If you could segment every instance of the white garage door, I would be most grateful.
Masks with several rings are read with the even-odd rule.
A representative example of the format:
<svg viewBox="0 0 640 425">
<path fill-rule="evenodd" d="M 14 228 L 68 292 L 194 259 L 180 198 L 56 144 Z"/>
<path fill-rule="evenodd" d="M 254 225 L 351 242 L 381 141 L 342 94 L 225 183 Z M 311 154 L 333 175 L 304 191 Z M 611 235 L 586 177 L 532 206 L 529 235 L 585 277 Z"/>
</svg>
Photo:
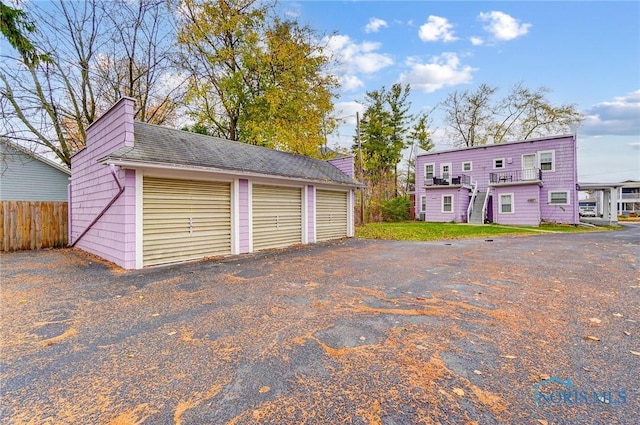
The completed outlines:
<svg viewBox="0 0 640 425">
<path fill-rule="evenodd" d="M 302 242 L 302 193 L 300 188 L 294 188 L 258 185 L 252 185 L 252 215 L 253 249 L 256 250 L 286 246 Z"/>
<path fill-rule="evenodd" d="M 316 190 L 316 239 L 319 241 L 339 238 L 347 236 L 347 222 L 348 211 L 347 192 L 338 192 L 334 191 Z"/>
<path fill-rule="evenodd" d="M 143 181 L 143 262 L 145 266 L 173 262 L 190 260 L 211 256 L 231 253 L 231 220 L 230 183 L 224 183 L 152 178 L 145 177 Z"/>
</svg>

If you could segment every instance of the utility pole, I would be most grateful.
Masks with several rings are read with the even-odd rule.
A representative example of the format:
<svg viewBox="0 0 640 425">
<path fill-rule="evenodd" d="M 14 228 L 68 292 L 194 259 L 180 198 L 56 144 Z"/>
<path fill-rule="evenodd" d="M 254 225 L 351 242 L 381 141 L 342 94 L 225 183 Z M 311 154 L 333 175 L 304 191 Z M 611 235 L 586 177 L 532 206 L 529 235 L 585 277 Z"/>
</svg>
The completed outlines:
<svg viewBox="0 0 640 425">
<path fill-rule="evenodd" d="M 360 121 L 359 112 L 356 111 L 356 126 L 358 147 L 359 163 L 359 171 L 361 182 L 362 184 L 364 180 L 363 166 L 362 149 L 361 142 Z M 360 191 L 360 222 L 362 226 L 364 224 L 365 207 L 364 205 L 365 201 L 364 197 L 365 193 L 365 188 L 361 186 Z"/>
</svg>

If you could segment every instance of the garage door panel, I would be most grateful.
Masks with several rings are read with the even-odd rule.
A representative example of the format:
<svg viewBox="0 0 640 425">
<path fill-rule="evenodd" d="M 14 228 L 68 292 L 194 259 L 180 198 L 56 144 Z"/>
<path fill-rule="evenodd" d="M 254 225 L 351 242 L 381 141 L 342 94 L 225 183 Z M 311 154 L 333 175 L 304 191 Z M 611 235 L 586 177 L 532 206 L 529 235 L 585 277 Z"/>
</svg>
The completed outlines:
<svg viewBox="0 0 640 425">
<path fill-rule="evenodd" d="M 302 242 L 302 192 L 300 188 L 292 188 L 258 185 L 254 185 L 252 191 L 253 246 L 255 250 L 286 246 Z"/>
<path fill-rule="evenodd" d="M 348 211 L 347 192 L 316 190 L 316 239 L 319 241 L 339 238 L 347 236 L 348 216 Z"/>
<path fill-rule="evenodd" d="M 231 253 L 231 218 L 230 183 L 225 183 L 149 178 L 145 177 L 143 183 L 143 251 L 144 265 L 148 265 L 202 258 L 208 256 Z"/>
</svg>

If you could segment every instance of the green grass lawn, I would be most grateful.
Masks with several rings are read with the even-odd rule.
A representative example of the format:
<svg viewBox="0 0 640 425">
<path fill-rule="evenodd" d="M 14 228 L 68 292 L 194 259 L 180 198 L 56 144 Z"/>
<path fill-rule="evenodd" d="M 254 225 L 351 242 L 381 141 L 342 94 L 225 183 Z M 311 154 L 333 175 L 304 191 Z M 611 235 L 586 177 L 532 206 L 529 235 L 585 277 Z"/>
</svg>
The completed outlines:
<svg viewBox="0 0 640 425">
<path fill-rule="evenodd" d="M 483 237 L 490 237 L 504 235 L 525 235 L 545 233 L 568 232 L 583 232 L 609 230 L 612 228 L 605 227 L 591 228 L 578 226 L 551 224 L 544 224 L 539 227 L 488 225 L 481 226 L 450 223 L 413 222 L 385 223 L 372 223 L 356 227 L 356 237 L 366 239 L 404 240 L 411 241 L 421 241 Z"/>
</svg>

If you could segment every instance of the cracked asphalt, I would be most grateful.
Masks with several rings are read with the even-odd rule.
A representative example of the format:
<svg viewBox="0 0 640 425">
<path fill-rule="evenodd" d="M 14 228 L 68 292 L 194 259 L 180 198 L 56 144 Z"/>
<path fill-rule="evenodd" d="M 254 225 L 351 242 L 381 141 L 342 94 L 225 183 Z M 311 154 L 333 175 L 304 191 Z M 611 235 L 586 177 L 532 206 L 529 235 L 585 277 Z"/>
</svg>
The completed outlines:
<svg viewBox="0 0 640 425">
<path fill-rule="evenodd" d="M 637 424 L 640 413 L 640 226 L 630 225 L 619 231 L 428 242 L 373 241 L 352 239 L 220 259 L 127 272 L 75 249 L 18 252 L 1 255 L 0 421 L 4 424 L 593 424 Z"/>
</svg>

